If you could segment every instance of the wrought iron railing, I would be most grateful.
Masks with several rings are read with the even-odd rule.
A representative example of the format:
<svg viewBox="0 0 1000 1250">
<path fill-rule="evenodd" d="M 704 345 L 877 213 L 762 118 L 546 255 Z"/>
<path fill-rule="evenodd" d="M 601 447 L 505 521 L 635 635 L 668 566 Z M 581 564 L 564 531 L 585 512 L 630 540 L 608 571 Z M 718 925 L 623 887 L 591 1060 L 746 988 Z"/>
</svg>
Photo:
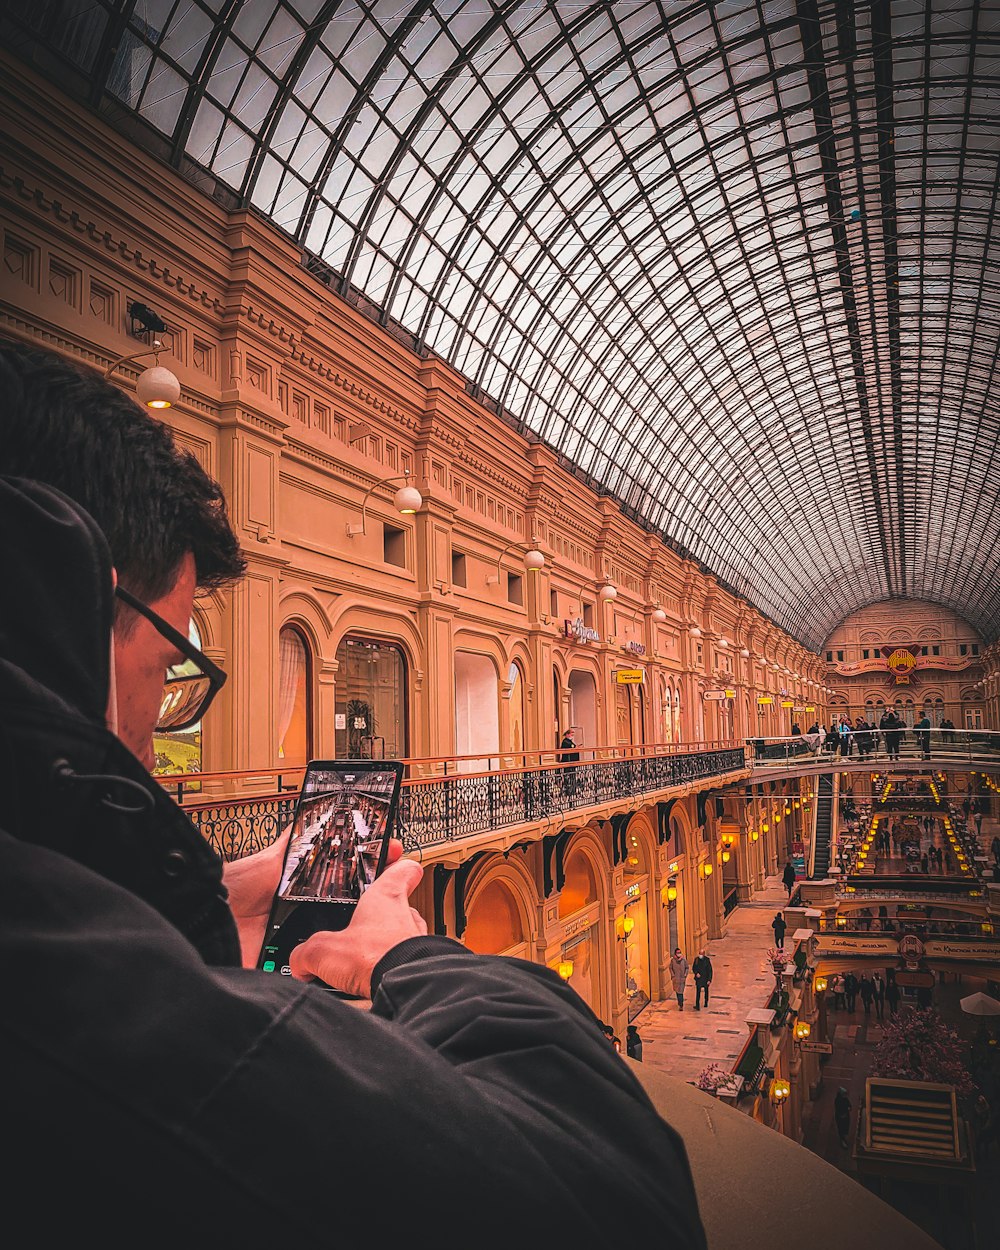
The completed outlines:
<svg viewBox="0 0 1000 1250">
<path fill-rule="evenodd" d="M 506 772 L 472 774 L 410 782 L 403 787 L 399 825 L 404 844 L 413 849 L 458 840 L 477 833 L 519 825 L 549 817 L 563 817 L 576 810 L 621 799 L 653 794 L 699 779 L 745 769 L 745 752 L 740 748 L 685 755 L 663 755 Z"/>
<path fill-rule="evenodd" d="M 762 768 L 785 764 L 791 767 L 825 762 L 839 769 L 853 765 L 866 765 L 878 762 L 929 763 L 944 768 L 953 768 L 962 762 L 996 767 L 1000 762 L 1000 733 L 986 730 L 953 730 L 936 728 L 922 730 L 907 726 L 902 730 L 851 730 L 842 740 L 838 734 L 836 746 L 823 733 L 776 737 L 755 737 L 747 739 L 756 767 Z M 899 733 L 899 739 L 889 735 Z"/>
<path fill-rule="evenodd" d="M 567 815 L 574 811 L 619 800 L 659 794 L 694 781 L 744 770 L 748 766 L 742 746 L 686 754 L 654 755 L 543 767 L 409 779 L 403 782 L 397 831 L 408 851 L 460 840 L 471 835 Z M 238 858 L 270 843 L 291 818 L 296 796 L 294 792 L 186 803 L 185 810 L 212 846 L 226 859 Z"/>
</svg>

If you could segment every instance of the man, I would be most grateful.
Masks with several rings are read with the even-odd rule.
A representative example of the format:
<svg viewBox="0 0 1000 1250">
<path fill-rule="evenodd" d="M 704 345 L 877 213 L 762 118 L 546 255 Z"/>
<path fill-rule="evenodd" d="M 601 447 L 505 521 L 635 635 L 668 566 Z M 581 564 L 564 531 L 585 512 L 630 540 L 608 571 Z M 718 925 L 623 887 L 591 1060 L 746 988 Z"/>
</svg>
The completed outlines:
<svg viewBox="0 0 1000 1250">
<path fill-rule="evenodd" d="M 775 947 L 778 949 L 783 949 L 783 943 L 787 925 L 782 912 L 776 912 L 771 924 L 774 936 Z"/>
<path fill-rule="evenodd" d="M 146 769 L 168 668 L 185 649 L 194 589 L 238 578 L 243 565 L 219 489 L 158 425 L 92 371 L 80 372 L 47 353 L 0 342 L 0 559 L 8 592 L 0 597 L 0 930 L 6 974 L 0 1057 L 11 1074 L 4 1100 L 4 1128 L 18 1143 L 5 1172 L 7 1219 L 44 1223 L 44 1239 L 55 1244 L 89 1229 L 108 1245 L 408 1244 L 415 1213 L 447 1208 L 453 1218 L 443 1244 L 497 1246 L 573 1238 L 594 1246 L 617 1234 L 623 1209 L 649 1239 L 670 1226 L 678 1246 L 705 1246 L 684 1148 L 603 1038 L 594 1014 L 548 968 L 475 955 L 451 939 L 431 936 L 409 902 L 422 868 L 399 857 L 365 893 L 348 930 L 314 935 L 291 955 L 294 980 L 243 969 L 256 953 L 279 869 L 282 845 L 226 869 Z M 314 979 L 372 1001 L 365 1011 L 305 982 Z M 200 717 L 219 683 L 208 668 L 193 714 Z"/>
<path fill-rule="evenodd" d="M 705 1008 L 709 1006 L 709 990 L 713 975 L 713 967 L 707 950 L 703 948 L 693 962 L 692 969 L 696 990 L 695 1011 L 700 1010 L 700 1004 L 702 993 L 704 994 Z"/>
<path fill-rule="evenodd" d="M 577 771 L 574 766 L 578 763 L 580 757 L 575 738 L 575 730 L 570 726 L 565 732 L 560 743 L 560 752 L 559 759 L 562 764 L 570 766 L 563 769 L 563 785 L 565 792 L 568 796 L 574 795 L 576 790 Z"/>
<path fill-rule="evenodd" d="M 790 898 L 796 882 L 796 873 L 793 865 L 790 860 L 786 860 L 782 874 L 782 881 Z"/>
<path fill-rule="evenodd" d="M 931 722 L 929 717 L 926 712 L 924 714 L 914 727 L 916 734 L 918 745 L 923 759 L 930 759 L 931 753 L 930 747 L 931 733 Z"/>
</svg>

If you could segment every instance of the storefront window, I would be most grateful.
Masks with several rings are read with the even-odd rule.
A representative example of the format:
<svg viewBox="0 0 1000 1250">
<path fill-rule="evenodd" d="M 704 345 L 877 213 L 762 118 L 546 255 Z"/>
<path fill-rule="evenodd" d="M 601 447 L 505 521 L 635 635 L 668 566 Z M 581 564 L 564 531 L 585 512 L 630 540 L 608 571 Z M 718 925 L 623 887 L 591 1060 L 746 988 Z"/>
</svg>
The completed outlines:
<svg viewBox="0 0 1000 1250">
<path fill-rule="evenodd" d="M 349 636 L 343 640 L 338 649 L 337 697 L 335 707 L 335 750 L 338 758 L 406 758 L 408 753 L 406 664 L 400 648 L 392 643 Z"/>
<path fill-rule="evenodd" d="M 154 755 L 154 774 L 159 776 L 189 774 L 199 774 L 202 770 L 202 735 L 200 723 L 183 730 L 155 734 L 153 739 Z M 193 618 L 189 625 L 188 636 L 194 647 L 202 648 L 201 635 Z M 192 786 L 188 788 L 197 789 L 201 786 Z"/>
<path fill-rule="evenodd" d="M 281 629 L 279 636 L 279 674 L 277 735 L 279 760 L 289 765 L 305 765 L 311 757 L 310 656 L 305 640 L 297 629 L 287 626 Z"/>
</svg>

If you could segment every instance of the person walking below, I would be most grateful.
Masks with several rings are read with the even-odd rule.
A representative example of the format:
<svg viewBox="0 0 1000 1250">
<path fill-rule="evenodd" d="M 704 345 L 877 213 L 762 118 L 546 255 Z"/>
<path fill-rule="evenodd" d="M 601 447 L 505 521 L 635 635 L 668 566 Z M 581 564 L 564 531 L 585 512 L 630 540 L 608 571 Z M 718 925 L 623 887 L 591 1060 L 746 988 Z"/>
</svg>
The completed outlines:
<svg viewBox="0 0 1000 1250">
<path fill-rule="evenodd" d="M 897 1011 L 900 999 L 900 990 L 893 974 L 887 981 L 885 989 L 885 997 L 889 1006 L 890 1014 L 894 1016 Z"/>
<path fill-rule="evenodd" d="M 683 1011 L 685 986 L 689 971 L 689 965 L 680 947 L 676 948 L 670 961 L 670 974 L 679 1009 Z"/>
<path fill-rule="evenodd" d="M 796 881 L 796 874 L 795 869 L 790 860 L 786 860 L 782 875 L 782 881 L 790 897 Z"/>
<path fill-rule="evenodd" d="M 852 1013 L 855 1011 L 856 1003 L 859 987 L 858 979 L 853 972 L 850 971 L 845 974 L 844 981 L 844 990 L 847 1010 Z"/>
<path fill-rule="evenodd" d="M 886 994 L 886 987 L 885 982 L 880 973 L 876 971 L 872 976 L 873 998 L 877 1019 L 881 1022 L 884 1018 L 884 1006 Z"/>
<path fill-rule="evenodd" d="M 787 924 L 781 911 L 775 913 L 775 917 L 770 924 L 774 933 L 775 945 L 778 949 L 783 949 L 783 944 L 785 933 L 787 928 Z"/>
<path fill-rule="evenodd" d="M 642 1040 L 637 1028 L 634 1024 L 628 1024 L 626 1032 L 626 1050 L 627 1056 L 637 1061 L 642 1061 L 642 1053 L 643 1047 Z"/>
<path fill-rule="evenodd" d="M 713 967 L 707 951 L 703 949 L 693 962 L 692 967 L 696 991 L 695 1010 L 700 1010 L 700 1001 L 703 992 L 706 1009 L 709 1004 L 709 989 L 713 975 Z"/>
<path fill-rule="evenodd" d="M 835 1098 L 834 1113 L 835 1122 L 841 1146 L 846 1149 L 849 1143 L 851 1108 L 851 1101 L 845 1087 L 840 1087 Z"/>
<path fill-rule="evenodd" d="M 859 992 L 862 1001 L 865 1017 L 870 1019 L 871 1015 L 871 1011 L 875 993 L 872 981 L 868 974 L 864 973 L 860 979 Z"/>
<path fill-rule="evenodd" d="M 845 1001 L 844 986 L 844 978 L 839 972 L 834 974 L 830 982 L 830 988 L 833 994 L 833 1005 L 835 1009 L 844 1009 L 846 1005 Z"/>
</svg>

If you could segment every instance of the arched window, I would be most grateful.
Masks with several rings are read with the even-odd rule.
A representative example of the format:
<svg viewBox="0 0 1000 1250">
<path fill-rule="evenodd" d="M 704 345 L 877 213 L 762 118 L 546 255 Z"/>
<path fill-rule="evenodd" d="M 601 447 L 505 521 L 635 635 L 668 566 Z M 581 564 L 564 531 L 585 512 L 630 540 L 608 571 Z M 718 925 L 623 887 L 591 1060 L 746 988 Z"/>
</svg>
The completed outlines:
<svg viewBox="0 0 1000 1250">
<path fill-rule="evenodd" d="M 407 755 L 407 670 L 402 650 L 391 642 L 361 637 L 348 636 L 341 641 L 336 654 L 338 666 L 335 711 L 335 747 L 337 758 L 371 758 L 404 759 Z"/>
<path fill-rule="evenodd" d="M 509 693 L 508 710 L 508 748 L 513 752 L 519 753 L 525 749 L 524 721 L 524 682 L 520 667 L 515 661 L 509 665 L 508 676 Z"/>
<path fill-rule="evenodd" d="M 158 733 L 153 736 L 154 758 L 154 775 L 196 774 L 202 772 L 202 739 L 201 722 L 184 730 Z M 193 645 L 202 650 L 201 634 L 194 619 L 189 622 L 188 638 Z"/>
<path fill-rule="evenodd" d="M 278 757 L 284 764 L 297 766 L 308 763 L 312 752 L 311 681 L 311 665 L 308 645 L 299 630 L 291 626 L 285 626 L 279 632 L 279 674 L 277 731 Z"/>
</svg>

